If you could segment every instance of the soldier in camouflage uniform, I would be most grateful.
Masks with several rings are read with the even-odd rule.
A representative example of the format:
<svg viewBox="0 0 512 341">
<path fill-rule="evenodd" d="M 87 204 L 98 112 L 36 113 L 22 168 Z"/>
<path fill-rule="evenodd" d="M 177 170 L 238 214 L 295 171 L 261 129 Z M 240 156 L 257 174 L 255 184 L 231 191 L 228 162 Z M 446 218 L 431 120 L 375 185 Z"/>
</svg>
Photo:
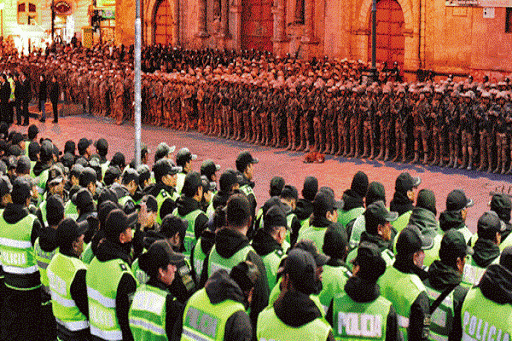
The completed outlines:
<svg viewBox="0 0 512 341">
<path fill-rule="evenodd" d="M 292 151 L 296 150 L 297 145 L 296 136 L 296 132 L 298 120 L 298 112 L 300 109 L 300 104 L 297 98 L 296 93 L 297 93 L 296 88 L 290 88 L 287 106 L 286 110 L 287 122 L 287 133 L 288 145 L 286 149 Z"/>
<path fill-rule="evenodd" d="M 431 118 L 433 122 L 432 131 L 432 135 L 433 151 L 434 157 L 430 165 L 440 166 L 444 166 L 444 151 L 446 130 L 445 129 L 445 116 L 443 100 L 443 90 L 437 87 L 434 92 L 434 97 L 431 103 L 430 114 Z"/>
<path fill-rule="evenodd" d="M 459 168 L 465 168 L 471 171 L 473 162 L 473 154 L 475 126 L 475 108 L 474 101 L 475 94 L 471 91 L 467 91 L 463 96 L 463 101 L 461 104 L 461 114 L 460 118 L 461 134 L 462 163 Z"/>
<path fill-rule="evenodd" d="M 423 164 L 427 164 L 428 160 L 428 154 L 429 150 L 428 143 L 428 138 L 427 123 L 426 119 L 429 114 L 430 110 L 430 105 L 423 91 L 419 96 L 419 100 L 416 104 L 413 110 L 414 130 L 414 156 L 413 163 L 417 163 L 419 161 L 420 147 L 421 144 L 421 151 L 423 154 Z"/>
<path fill-rule="evenodd" d="M 496 97 L 497 103 L 495 103 L 492 109 L 492 114 L 496 117 L 495 122 L 495 134 L 497 162 L 496 167 L 493 172 L 497 174 L 505 174 L 506 171 L 507 155 L 506 151 L 507 147 L 507 143 L 506 132 L 507 128 L 506 117 L 511 115 L 509 114 L 510 108 L 507 103 L 508 95 L 505 91 L 500 91 Z"/>
<path fill-rule="evenodd" d="M 389 161 L 389 145 L 391 134 L 391 128 L 393 125 L 391 112 L 392 106 L 391 89 L 388 85 L 384 85 L 382 92 L 382 97 L 378 104 L 377 111 L 377 115 L 379 122 L 379 136 L 380 148 L 378 156 L 375 158 L 378 160 Z"/>
</svg>

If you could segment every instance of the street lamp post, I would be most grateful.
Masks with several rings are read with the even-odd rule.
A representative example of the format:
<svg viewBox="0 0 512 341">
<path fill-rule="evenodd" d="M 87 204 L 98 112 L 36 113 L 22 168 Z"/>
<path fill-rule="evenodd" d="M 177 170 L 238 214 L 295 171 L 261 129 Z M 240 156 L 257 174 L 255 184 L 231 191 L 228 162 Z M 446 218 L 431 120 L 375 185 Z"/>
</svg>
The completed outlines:
<svg viewBox="0 0 512 341">
<path fill-rule="evenodd" d="M 373 79 L 375 82 L 377 79 L 376 56 L 376 15 L 377 7 L 376 9 L 377 1 L 378 0 L 373 0 L 372 3 L 372 30 L 371 34 L 372 44 L 371 42 L 372 48 L 372 64 L 371 68 Z"/>
<path fill-rule="evenodd" d="M 54 0 L 52 0 L 51 5 L 51 36 L 52 44 L 54 43 L 55 25 L 55 4 Z"/>
<path fill-rule="evenodd" d="M 141 156 L 141 84 L 141 12 L 141 7 L 140 0 L 136 0 L 135 34 L 134 67 L 134 89 L 135 93 L 134 97 L 135 101 L 134 105 L 135 113 L 134 117 L 135 129 L 135 163 L 137 168 L 140 164 Z"/>
</svg>

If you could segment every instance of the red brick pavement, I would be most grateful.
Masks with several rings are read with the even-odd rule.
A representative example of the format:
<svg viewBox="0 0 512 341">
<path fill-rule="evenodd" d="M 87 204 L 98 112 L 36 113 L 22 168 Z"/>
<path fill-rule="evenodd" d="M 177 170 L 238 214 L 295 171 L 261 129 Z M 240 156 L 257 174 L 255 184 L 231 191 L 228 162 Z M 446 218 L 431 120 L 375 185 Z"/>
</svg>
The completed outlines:
<svg viewBox="0 0 512 341">
<path fill-rule="evenodd" d="M 255 169 L 255 191 L 259 206 L 267 199 L 270 180 L 275 175 L 282 176 L 288 183 L 297 187 L 300 193 L 304 178 L 309 175 L 315 175 L 319 180 L 319 186 L 332 186 L 338 198 L 350 185 L 352 177 L 359 169 L 368 175 L 370 181 L 380 181 L 385 185 L 387 204 L 392 199 L 395 178 L 403 171 L 408 171 L 414 176 L 420 176 L 422 180 L 420 187 L 432 189 L 436 193 L 438 213 L 445 209 L 445 200 L 448 193 L 453 189 L 459 188 L 464 190 L 468 196 L 475 201 L 475 206 L 468 211 L 468 225 L 472 231 L 476 231 L 476 222 L 481 214 L 488 209 L 489 193 L 497 188 L 512 191 L 512 177 L 479 172 L 386 162 L 368 161 L 353 159 L 335 158 L 328 155 L 324 164 L 303 164 L 303 154 L 265 147 L 257 146 L 245 143 L 205 136 L 196 132 L 181 132 L 163 128 L 143 125 L 142 139 L 149 147 L 151 164 L 157 144 L 163 141 L 178 148 L 187 147 L 199 157 L 193 167 L 198 171 L 202 161 L 209 158 L 221 165 L 221 172 L 227 168 L 235 168 L 235 158 L 241 150 L 250 150 L 252 154 L 260 160 Z M 134 127 L 130 122 L 118 127 L 110 119 L 80 116 L 59 117 L 59 124 L 53 124 L 50 119 L 44 124 L 32 119 L 30 123 L 36 123 L 40 129 L 40 136 L 50 137 L 62 150 L 65 142 L 70 139 L 77 142 L 82 136 L 95 140 L 104 137 L 109 143 L 109 158 L 117 151 L 124 152 L 128 163 L 132 158 L 134 151 Z M 26 132 L 26 127 L 13 126 L 15 130 Z"/>
</svg>

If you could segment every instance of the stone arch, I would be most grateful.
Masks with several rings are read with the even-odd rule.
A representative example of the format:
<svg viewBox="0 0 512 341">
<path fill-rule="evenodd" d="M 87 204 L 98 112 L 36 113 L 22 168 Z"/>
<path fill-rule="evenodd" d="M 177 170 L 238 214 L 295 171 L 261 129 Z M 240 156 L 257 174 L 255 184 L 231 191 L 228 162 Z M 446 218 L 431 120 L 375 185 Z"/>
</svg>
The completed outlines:
<svg viewBox="0 0 512 341">
<path fill-rule="evenodd" d="M 406 35 L 411 34 L 414 30 L 413 8 L 411 2 L 407 0 L 396 0 L 400 5 L 402 9 L 404 17 L 404 34 Z M 369 19 L 371 15 L 372 0 L 363 0 L 361 8 L 357 22 L 357 30 L 363 31 L 368 29 L 368 25 Z"/>
<path fill-rule="evenodd" d="M 155 43 L 155 22 L 156 18 L 155 17 L 159 6 L 162 1 L 168 1 L 173 4 L 176 11 L 177 7 L 177 0 L 149 0 L 146 5 L 144 9 L 144 16 L 143 20 L 144 24 L 143 30 L 145 30 L 146 44 L 150 45 Z M 176 21 L 178 18 L 176 12 L 175 14 Z M 176 33 L 178 29 L 176 26 Z"/>
</svg>

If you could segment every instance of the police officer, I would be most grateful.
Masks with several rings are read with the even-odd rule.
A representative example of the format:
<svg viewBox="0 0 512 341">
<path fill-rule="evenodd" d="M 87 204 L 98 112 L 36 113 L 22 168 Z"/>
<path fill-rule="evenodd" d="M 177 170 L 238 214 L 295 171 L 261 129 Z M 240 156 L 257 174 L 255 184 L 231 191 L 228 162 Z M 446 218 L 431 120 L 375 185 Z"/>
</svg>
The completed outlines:
<svg viewBox="0 0 512 341">
<path fill-rule="evenodd" d="M 156 198 L 158 205 L 157 223 L 161 223 L 164 216 L 172 212 L 176 207 L 176 201 L 179 197 L 179 196 L 175 189 L 177 174 L 181 171 L 181 167 L 177 167 L 170 159 L 164 158 L 157 161 L 153 166 L 153 171 L 156 183 L 148 189 L 148 193 L 152 194 Z"/>
<path fill-rule="evenodd" d="M 334 340 L 331 328 L 323 318 L 320 310 L 309 296 L 312 293 L 316 290 L 316 266 L 314 258 L 309 252 L 299 249 L 293 249 L 288 255 L 285 261 L 281 286 L 282 291 L 278 299 L 273 305 L 266 308 L 259 316 L 256 335 L 258 340 L 267 340 L 271 339 L 288 340 L 298 340 L 307 335 L 310 340 Z"/>
<path fill-rule="evenodd" d="M 237 156 L 236 163 L 236 169 L 242 174 L 243 178 L 243 183 L 240 184 L 240 191 L 246 195 L 248 200 L 251 205 L 251 214 L 253 218 L 255 215 L 257 203 L 253 189 L 255 185 L 253 181 L 254 177 L 254 165 L 260 161 L 258 159 L 253 157 L 248 151 L 243 151 Z"/>
<path fill-rule="evenodd" d="M 378 200 L 372 203 L 367 207 L 364 213 L 365 223 L 365 229 L 362 233 L 360 238 L 361 242 L 371 243 L 376 245 L 381 253 L 382 257 L 389 267 L 394 261 L 394 253 L 391 251 L 392 247 L 393 233 L 391 223 L 398 218 L 398 214 L 395 212 L 389 212 L 386 208 L 383 201 Z M 347 263 L 356 258 L 357 253 L 357 249 L 353 249 L 347 256 Z"/>
<path fill-rule="evenodd" d="M 226 222 L 227 226 L 216 233 L 215 244 L 208 257 L 205 261 L 201 277 L 200 285 L 206 283 L 206 279 L 219 269 L 230 269 L 240 262 L 247 260 L 256 265 L 260 274 L 256 282 L 254 290 L 250 316 L 254 326 L 256 324 L 257 316 L 262 309 L 267 306 L 269 291 L 265 267 L 260 256 L 254 250 L 246 236 L 250 226 L 252 218 L 250 205 L 246 197 L 242 194 L 234 194 L 228 201 L 226 207 Z"/>
<path fill-rule="evenodd" d="M 287 222 L 285 212 L 277 204 L 268 209 L 263 218 L 263 227 L 257 231 L 252 242 L 252 246 L 261 258 L 265 266 L 269 288 L 273 288 L 277 281 L 277 273 L 281 259 L 284 255 L 286 250 L 283 250 L 283 246 L 287 233 Z"/>
<path fill-rule="evenodd" d="M 32 195 L 32 186 L 26 178 L 18 178 L 13 181 L 12 198 L 13 202 L 7 205 L 0 219 L 0 247 L 2 262 L 2 266 L 5 276 L 5 291 L 1 314 L 1 340 L 35 340 L 39 338 L 39 323 L 41 307 L 41 284 L 34 251 L 33 245 L 41 226 L 36 217 L 27 211 Z"/>
<path fill-rule="evenodd" d="M 454 228 L 460 231 L 464 236 L 468 245 L 473 234 L 466 225 L 467 210 L 474 205 L 474 202 L 465 195 L 464 191 L 456 189 L 450 192 L 447 197 L 446 202 L 446 210 L 441 213 L 439 219 L 441 229 L 444 231 Z"/>
<path fill-rule="evenodd" d="M 254 300 L 253 293 L 260 274 L 258 268 L 248 260 L 234 266 L 229 273 L 224 269 L 216 271 L 207 282 L 205 287 L 194 294 L 187 303 L 183 316 L 183 329 L 181 340 L 191 340 L 204 339 L 224 341 L 235 340 L 249 341 L 253 339 L 254 330 L 246 310 Z"/>
<path fill-rule="evenodd" d="M 176 300 L 168 290 L 176 278 L 178 266 L 184 259 L 184 255 L 175 252 L 166 241 L 161 240 L 153 243 L 147 252 L 143 253 L 139 258 L 139 263 L 140 267 L 149 277 L 148 282 L 138 287 L 133 298 L 128 315 L 129 319 L 130 327 L 134 339 L 139 340 L 172 340 L 175 335 L 179 335 L 181 327 L 179 329 L 182 313 L 184 308 L 183 304 Z"/>
<path fill-rule="evenodd" d="M 138 188 L 139 184 L 139 173 L 134 169 L 127 167 L 123 173 L 121 180 L 121 184 L 115 184 L 111 186 L 111 190 L 115 192 L 118 198 L 118 202 L 125 212 L 128 213 L 135 211 L 135 202 L 133 198 Z"/>
<path fill-rule="evenodd" d="M 407 172 L 402 172 L 397 178 L 395 182 L 395 192 L 392 200 L 390 204 L 390 210 L 398 213 L 398 219 L 393 223 L 393 227 L 397 230 L 398 233 L 406 226 L 412 213 L 414 200 L 415 200 L 417 188 L 421 183 L 421 178 L 417 177 L 413 177 Z"/>
<path fill-rule="evenodd" d="M 362 338 L 386 340 L 402 340 L 402 336 L 398 328 L 398 317 L 392 303 L 381 295 L 377 281 L 386 269 L 386 262 L 382 259 L 378 247 L 373 243 L 362 242 L 358 249 L 354 264 L 353 274 L 347 281 L 344 287 L 344 291 L 335 296 L 333 304 L 333 314 L 328 315 L 336 340 L 341 340 L 353 338 Z"/>
<path fill-rule="evenodd" d="M 508 294 L 512 288 L 512 247 L 508 247 L 503 250 L 499 263 L 490 265 L 484 274 L 478 285 L 470 289 L 464 301 L 461 312 L 462 334 L 462 339 L 477 338 L 477 325 L 488 326 L 484 330 L 480 329 L 478 333 L 485 333 L 487 338 L 501 337 L 502 340 L 507 337 L 512 333 L 512 321 L 508 318 L 503 318 L 510 315 L 512 309 L 510 297 Z"/>
<path fill-rule="evenodd" d="M 368 177 L 363 171 L 358 171 L 354 176 L 352 180 L 350 189 L 346 190 L 343 194 L 343 209 L 338 210 L 338 223 L 344 227 L 354 220 L 364 212 L 364 204 L 363 199 L 367 192 L 368 188 Z"/>
<path fill-rule="evenodd" d="M 429 267 L 428 272 L 428 277 L 424 282 L 430 301 L 432 307 L 435 301 L 437 307 L 432 312 L 432 316 L 430 329 L 431 337 L 437 339 L 456 340 L 460 340 L 462 331 L 460 314 L 463 302 L 468 290 L 468 288 L 461 285 L 462 275 L 466 261 L 466 256 L 472 254 L 473 250 L 466 243 L 462 233 L 452 229 L 445 233 L 442 239 L 439 254 L 439 260 L 435 260 Z"/>
<path fill-rule="evenodd" d="M 333 224 L 337 223 L 338 217 L 338 210 L 341 206 L 341 204 L 335 201 L 334 192 L 329 188 L 321 188 L 317 193 L 313 202 L 313 213 L 309 225 L 301 228 L 298 236 L 297 241 L 306 240 L 311 240 L 316 246 L 318 250 L 322 250 L 324 241 L 324 237 L 328 227 Z"/>
<path fill-rule="evenodd" d="M 84 341 L 89 340 L 88 305 L 86 286 L 86 276 L 87 266 L 79 259 L 83 251 L 84 236 L 87 226 L 85 223 L 77 224 L 72 218 L 67 218 L 61 221 L 56 231 L 56 238 L 59 249 L 55 256 L 52 259 L 47 270 L 50 290 L 52 294 L 52 307 L 53 313 L 57 322 L 57 336 L 59 340 L 66 341 L 73 341 L 71 340 Z"/>
<path fill-rule="evenodd" d="M 418 274 L 422 276 L 427 275 L 421 273 L 423 265 L 424 252 L 423 249 L 430 247 L 433 242 L 429 237 L 423 236 L 417 227 L 410 225 L 401 231 L 398 238 L 396 248 L 397 252 L 395 261 L 393 265 L 388 267 L 378 282 L 380 286 L 382 295 L 393 303 L 398 316 L 398 324 L 405 340 L 429 340 L 430 312 L 430 306 L 428 296 L 425 288 Z"/>
<path fill-rule="evenodd" d="M 176 164 L 178 167 L 182 167 L 182 171 L 177 174 L 177 179 L 176 190 L 180 195 L 185 180 L 185 176 L 193 170 L 192 165 L 192 161 L 197 159 L 197 155 L 191 153 L 188 148 L 181 148 L 176 155 Z"/>
<path fill-rule="evenodd" d="M 133 340 L 129 325 L 128 314 L 130 303 L 130 297 L 136 290 L 137 283 L 130 269 L 130 243 L 132 239 L 132 228 L 136 221 L 137 216 L 135 213 L 128 216 L 120 209 L 115 209 L 108 214 L 104 229 L 105 239 L 99 245 L 95 253 L 95 257 L 90 264 L 86 276 L 87 291 L 89 308 L 89 316 L 91 336 L 92 340 Z"/>
<path fill-rule="evenodd" d="M 191 172 L 186 175 L 183 186 L 182 194 L 176 202 L 177 207 L 172 214 L 187 221 L 188 225 L 184 242 L 184 254 L 189 258 L 191 251 L 202 232 L 206 227 L 209 218 L 206 215 L 201 209 L 200 203 L 203 196 L 203 189 L 201 175 L 197 172 Z"/>
<path fill-rule="evenodd" d="M 505 225 L 501 223 L 501 221 L 496 213 L 492 211 L 487 211 L 479 219 L 477 225 L 477 230 L 478 238 L 473 247 L 475 252 L 467 262 L 464 268 L 463 278 L 463 282 L 469 286 L 478 284 L 485 270 L 490 264 L 497 263 L 499 260 L 500 253 L 501 233 L 506 229 Z"/>
</svg>

